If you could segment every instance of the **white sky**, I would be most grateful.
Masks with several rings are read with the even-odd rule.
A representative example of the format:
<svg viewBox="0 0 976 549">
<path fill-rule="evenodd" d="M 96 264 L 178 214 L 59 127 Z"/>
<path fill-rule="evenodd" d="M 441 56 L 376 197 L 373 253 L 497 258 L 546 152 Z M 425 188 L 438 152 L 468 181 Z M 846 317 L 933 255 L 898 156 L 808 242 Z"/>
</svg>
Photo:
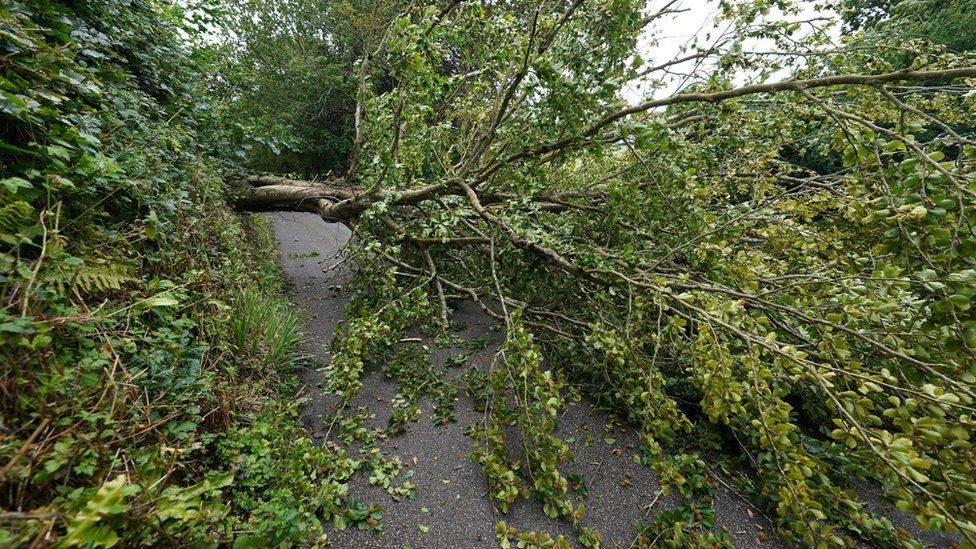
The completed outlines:
<svg viewBox="0 0 976 549">
<path fill-rule="evenodd" d="M 688 45 L 695 37 L 715 30 L 715 18 L 719 13 L 718 0 L 680 0 L 669 10 L 685 10 L 678 13 L 670 14 L 650 25 L 649 31 L 658 30 L 658 43 L 654 45 L 650 43 L 650 36 L 644 35 L 638 48 L 647 66 L 653 66 L 680 57 L 682 47 Z M 836 12 L 818 5 L 814 0 L 794 0 L 800 7 L 800 13 L 789 19 L 794 20 L 803 20 L 821 17 L 838 19 Z M 647 92 L 645 87 L 631 84 L 624 91 L 624 97 L 630 102 L 640 102 Z M 680 79 L 675 78 L 666 89 L 656 91 L 655 96 L 670 95 L 681 87 Z M 655 13 L 667 4 L 669 0 L 649 0 L 647 13 Z M 767 49 L 770 44 L 757 40 L 746 47 L 756 50 Z M 675 67 L 677 70 L 694 68 L 694 60 Z M 839 34 L 839 23 L 832 28 L 830 33 L 835 39 Z M 782 18 L 782 14 L 777 10 L 771 18 Z M 722 22 L 720 28 L 724 28 L 727 22 Z M 712 32 L 713 37 L 718 33 Z M 784 73 L 783 78 L 789 76 Z"/>
</svg>

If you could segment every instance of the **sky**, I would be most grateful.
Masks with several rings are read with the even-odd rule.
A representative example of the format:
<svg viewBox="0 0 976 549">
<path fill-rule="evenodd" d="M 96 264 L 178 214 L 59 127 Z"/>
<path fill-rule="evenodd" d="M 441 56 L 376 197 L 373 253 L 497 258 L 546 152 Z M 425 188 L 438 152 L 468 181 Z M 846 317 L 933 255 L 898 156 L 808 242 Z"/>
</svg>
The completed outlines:
<svg viewBox="0 0 976 549">
<path fill-rule="evenodd" d="M 669 9 L 679 12 L 664 17 L 656 24 L 651 24 L 652 29 L 657 29 L 658 44 L 652 44 L 651 38 L 646 31 L 639 46 L 639 50 L 648 67 L 666 62 L 681 56 L 681 48 L 698 36 L 715 29 L 715 18 L 719 13 L 718 0 L 680 0 Z M 801 9 L 795 20 L 801 20 L 823 17 L 838 19 L 837 12 L 820 7 L 812 0 L 795 0 Z M 629 102 L 634 103 L 645 99 L 646 87 L 631 85 L 624 90 L 624 96 Z M 666 89 L 655 91 L 654 96 L 670 95 L 681 88 L 680 79 L 674 79 Z M 668 4 L 668 0 L 649 0 L 647 13 L 654 13 Z M 750 49 L 760 50 L 768 49 L 769 43 L 757 40 L 749 44 Z M 688 69 L 694 66 L 694 62 L 690 61 L 676 67 Z M 839 34 L 839 25 L 834 25 L 831 35 L 836 38 Z M 781 12 L 777 11 L 773 17 L 781 17 Z M 783 73 L 781 78 L 786 78 L 789 74 Z"/>
</svg>

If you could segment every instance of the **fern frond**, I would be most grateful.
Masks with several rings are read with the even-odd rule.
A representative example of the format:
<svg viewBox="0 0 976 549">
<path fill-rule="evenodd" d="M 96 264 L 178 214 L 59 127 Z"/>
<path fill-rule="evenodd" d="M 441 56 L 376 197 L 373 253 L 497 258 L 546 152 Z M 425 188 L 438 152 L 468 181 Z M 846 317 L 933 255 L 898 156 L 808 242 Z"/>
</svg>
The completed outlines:
<svg viewBox="0 0 976 549">
<path fill-rule="evenodd" d="M 56 268 L 44 273 L 44 281 L 55 289 L 58 295 L 65 295 L 71 288 L 77 288 L 86 294 L 96 291 L 121 290 L 125 283 L 137 280 L 128 273 L 128 267 L 123 264 L 99 264 L 97 265 L 84 265 L 74 269 Z"/>
<path fill-rule="evenodd" d="M 0 207 L 0 231 L 10 231 L 27 222 L 32 218 L 35 209 L 25 201 L 15 201 L 4 206 Z"/>
<path fill-rule="evenodd" d="M 128 275 L 124 265 L 112 264 L 107 265 L 91 266 L 82 267 L 76 274 L 74 281 L 74 285 L 86 292 L 98 291 L 117 290 L 121 289 L 124 283 L 135 280 L 132 276 Z"/>
</svg>

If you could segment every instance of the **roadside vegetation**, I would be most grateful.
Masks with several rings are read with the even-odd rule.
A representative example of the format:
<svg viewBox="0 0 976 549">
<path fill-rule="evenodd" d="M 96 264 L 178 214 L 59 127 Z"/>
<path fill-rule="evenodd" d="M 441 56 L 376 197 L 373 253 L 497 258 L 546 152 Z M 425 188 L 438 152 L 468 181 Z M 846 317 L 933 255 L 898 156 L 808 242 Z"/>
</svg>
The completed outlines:
<svg viewBox="0 0 976 549">
<path fill-rule="evenodd" d="M 306 364 L 298 346 L 300 319 L 287 307 L 269 221 L 261 215 L 235 213 L 228 204 L 225 180 L 245 148 L 203 87 L 206 58 L 185 41 L 199 34 L 182 10 L 160 5 L 110 0 L 79 3 L 54 2 L 4 3 L 0 12 L 0 300 L 0 546 L 89 546 L 160 544 L 175 546 L 235 541 L 242 546 L 316 539 L 324 533 L 319 520 L 346 512 L 346 459 L 341 455 L 312 446 L 298 419 L 297 370 Z"/>
</svg>

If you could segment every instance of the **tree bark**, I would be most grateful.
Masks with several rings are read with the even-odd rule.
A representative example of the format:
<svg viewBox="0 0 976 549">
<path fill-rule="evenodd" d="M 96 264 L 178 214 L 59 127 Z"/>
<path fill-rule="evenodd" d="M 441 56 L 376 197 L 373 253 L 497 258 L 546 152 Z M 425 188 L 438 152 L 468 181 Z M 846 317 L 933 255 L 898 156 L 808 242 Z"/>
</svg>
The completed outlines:
<svg viewBox="0 0 976 549">
<path fill-rule="evenodd" d="M 244 211 L 299 211 L 315 213 L 329 221 L 352 222 L 376 200 L 364 200 L 362 193 L 346 185 L 344 179 L 336 179 L 321 181 L 307 181 L 265 176 L 249 176 L 231 182 L 231 188 L 235 192 L 234 203 L 237 209 Z"/>
<path fill-rule="evenodd" d="M 392 198 L 391 206 L 403 206 L 414 205 L 426 200 L 445 195 L 467 196 L 467 186 L 458 181 L 447 181 L 399 191 L 395 193 L 382 189 L 366 191 L 348 186 L 344 179 L 333 179 L 320 182 L 288 179 L 270 176 L 248 176 L 232 182 L 231 186 L 235 193 L 234 203 L 237 209 L 244 211 L 298 211 L 315 213 L 328 221 L 355 224 L 361 214 L 375 203 Z M 570 209 L 593 209 L 592 206 L 570 203 L 569 198 L 577 198 L 575 193 L 559 193 L 561 194 L 537 196 L 532 199 L 540 210 L 558 212 Z M 486 205 L 503 202 L 513 197 L 504 193 L 478 191 L 477 195 L 482 203 Z"/>
</svg>

